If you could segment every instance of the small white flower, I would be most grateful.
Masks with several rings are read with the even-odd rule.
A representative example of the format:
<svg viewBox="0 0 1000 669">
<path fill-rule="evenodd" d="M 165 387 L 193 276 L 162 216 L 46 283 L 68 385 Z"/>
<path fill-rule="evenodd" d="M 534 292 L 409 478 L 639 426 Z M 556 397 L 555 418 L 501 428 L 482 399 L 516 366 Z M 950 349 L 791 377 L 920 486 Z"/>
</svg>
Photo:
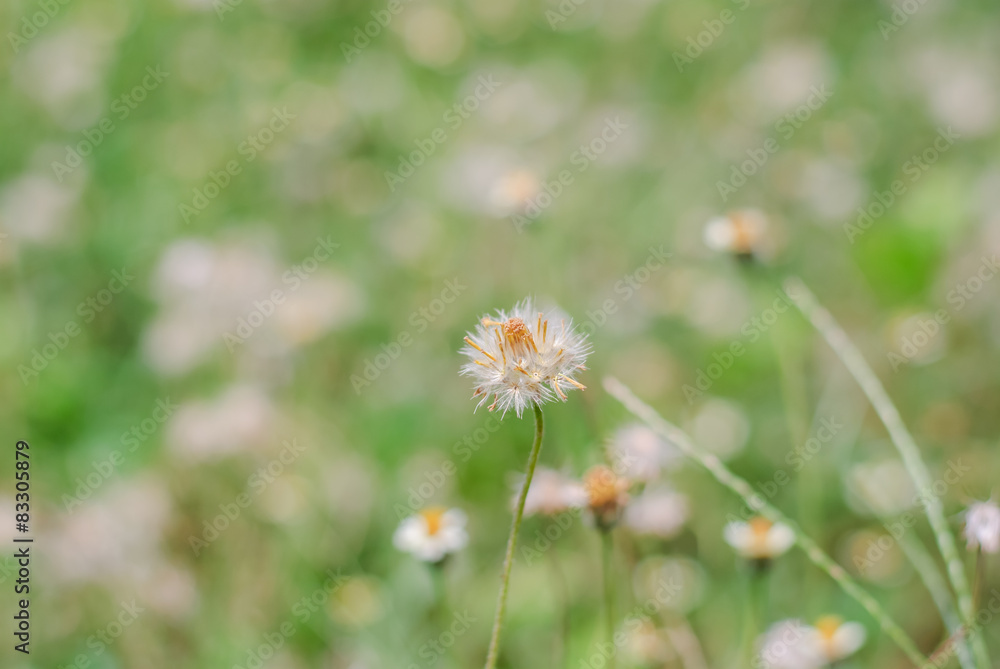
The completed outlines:
<svg viewBox="0 0 1000 669">
<path fill-rule="evenodd" d="M 807 637 L 815 646 L 826 661 L 832 663 L 840 660 L 854 653 L 863 645 L 866 638 L 866 632 L 864 626 L 856 622 L 845 622 L 837 616 L 823 616 L 816 621 L 815 625 L 809 628 L 809 633 Z"/>
<path fill-rule="evenodd" d="M 1000 552 L 1000 508 L 992 499 L 987 501 L 972 503 L 965 513 L 965 533 L 967 540 L 967 547 L 971 550 L 980 547 L 984 553 L 995 553 Z"/>
<path fill-rule="evenodd" d="M 395 532 L 393 542 L 397 549 L 410 553 L 419 559 L 427 562 L 436 563 L 441 561 L 449 554 L 457 552 L 467 545 L 468 537 L 465 527 L 467 519 L 465 513 L 458 509 L 449 509 L 436 507 L 426 509 L 413 516 L 404 519 Z"/>
<path fill-rule="evenodd" d="M 537 514 L 548 515 L 555 515 L 574 508 L 582 508 L 588 504 L 588 495 L 582 484 L 570 478 L 555 470 L 539 467 L 535 473 L 525 501 L 524 514 L 528 516 Z M 516 504 L 518 498 L 516 494 L 513 502 Z"/>
<path fill-rule="evenodd" d="M 651 429 L 642 424 L 631 424 L 618 429 L 612 438 L 609 448 L 611 461 L 621 465 L 624 475 L 632 481 L 647 482 L 658 478 L 663 471 L 673 468 L 681 461 L 680 453 Z"/>
<path fill-rule="evenodd" d="M 677 534 L 687 519 L 689 510 L 687 497 L 682 494 L 665 487 L 656 487 L 647 489 L 631 501 L 624 513 L 623 524 L 637 533 L 652 535 L 665 539 L 671 538 Z"/>
<path fill-rule="evenodd" d="M 791 528 L 781 523 L 773 523 L 764 517 L 758 516 L 753 518 L 748 522 L 731 522 L 724 528 L 724 540 L 745 558 L 758 560 L 775 558 L 787 551 L 795 542 L 794 534 Z"/>
<path fill-rule="evenodd" d="M 704 243 L 711 249 L 718 252 L 729 253 L 745 257 L 750 257 L 760 251 L 768 229 L 767 217 L 757 209 L 749 209 L 730 212 L 723 216 L 719 216 L 709 220 L 704 229 Z"/>
<path fill-rule="evenodd" d="M 758 641 L 758 652 L 763 666 L 769 669 L 819 669 L 827 664 L 823 654 L 816 642 L 815 629 L 798 619 L 788 619 L 773 623 Z"/>
<path fill-rule="evenodd" d="M 536 310 L 530 298 L 516 304 L 511 312 L 499 311 L 494 318 L 484 316 L 474 332 L 465 337 L 466 346 L 460 351 L 472 360 L 461 368 L 461 374 L 473 377 L 476 383 L 473 397 L 481 397 L 477 409 L 492 398 L 488 411 L 499 410 L 503 416 L 512 408 L 520 418 L 525 408 L 557 399 L 566 400 L 565 390 L 586 388 L 572 377 L 585 368 L 585 362 L 590 350 L 584 334 L 574 331 L 571 320 L 555 309 L 546 314 Z"/>
</svg>

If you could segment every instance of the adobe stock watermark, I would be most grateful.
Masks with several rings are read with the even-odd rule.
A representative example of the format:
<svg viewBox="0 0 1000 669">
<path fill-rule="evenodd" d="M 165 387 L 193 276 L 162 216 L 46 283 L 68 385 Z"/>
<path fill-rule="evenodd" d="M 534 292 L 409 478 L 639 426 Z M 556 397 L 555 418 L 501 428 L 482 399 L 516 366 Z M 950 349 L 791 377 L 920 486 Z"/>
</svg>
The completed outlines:
<svg viewBox="0 0 1000 669">
<path fill-rule="evenodd" d="M 381 34 L 383 30 L 389 26 L 395 16 L 399 14 L 413 0 L 388 0 L 384 9 L 369 11 L 374 20 L 366 22 L 363 26 L 354 27 L 354 38 L 351 43 L 341 42 L 340 48 L 345 60 L 349 64 Z"/>
<path fill-rule="evenodd" d="M 672 55 L 674 63 L 679 72 L 683 73 L 685 67 L 692 64 L 708 49 L 712 46 L 715 42 L 736 19 L 736 13 L 732 10 L 727 8 L 722 10 L 716 18 L 703 20 L 702 24 L 704 29 L 694 36 L 686 38 L 687 46 L 683 53 L 674 51 Z M 741 12 L 750 6 L 750 0 L 731 0 Z"/>
<path fill-rule="evenodd" d="M 900 0 L 892 5 L 892 12 L 889 20 L 881 19 L 876 23 L 884 41 L 888 41 L 889 37 L 905 25 L 910 19 L 915 14 L 927 3 L 927 0 Z"/>
<path fill-rule="evenodd" d="M 578 665 L 580 669 L 605 669 L 629 642 L 630 638 L 628 632 L 634 633 L 653 620 L 665 608 L 669 607 L 682 591 L 684 585 L 677 576 L 658 581 L 654 595 L 642 604 L 638 604 L 625 615 L 621 628 L 615 632 L 611 640 L 596 643 L 594 652 L 582 659 Z"/>
<path fill-rule="evenodd" d="M 813 434 L 802 444 L 797 445 L 785 455 L 785 463 L 790 466 L 793 472 L 798 473 L 825 447 L 830 444 L 844 426 L 833 415 L 821 419 Z M 739 515 L 728 513 L 726 518 L 727 522 L 748 521 L 757 514 L 766 503 L 764 498 L 771 500 L 793 479 L 785 469 L 779 467 L 768 480 L 756 482 L 756 488 L 752 496 L 741 504 Z"/>
<path fill-rule="evenodd" d="M 351 580 L 338 571 L 327 570 L 325 574 L 326 578 L 319 588 L 298 600 L 291 608 L 293 619 L 286 619 L 273 632 L 265 633 L 260 644 L 246 651 L 246 657 L 242 664 L 233 664 L 231 669 L 260 669 L 297 633 L 299 626 L 307 623 L 316 613 L 324 610 L 331 596 Z"/>
<path fill-rule="evenodd" d="M 243 0 L 213 0 L 212 3 L 213 8 L 220 22 L 224 21 L 227 14 L 237 10 L 235 9 L 243 4 Z"/>
<path fill-rule="evenodd" d="M 284 108 L 273 107 L 271 116 L 264 127 L 247 137 L 235 147 L 242 159 L 230 159 L 221 170 L 209 172 L 207 181 L 200 187 L 194 187 L 191 203 L 180 203 L 178 209 L 185 223 L 190 223 L 191 219 L 200 215 L 243 170 L 245 166 L 251 163 L 274 142 L 278 134 L 284 131 L 297 116 Z"/>
<path fill-rule="evenodd" d="M 171 73 L 160 70 L 160 65 L 149 66 L 145 70 L 146 74 L 138 84 L 112 101 L 109 109 L 111 113 L 102 118 L 90 128 L 82 131 L 83 138 L 75 144 L 65 146 L 65 157 L 63 162 L 53 161 L 51 166 L 58 181 L 62 182 L 64 177 L 83 164 L 85 158 L 93 153 L 94 149 L 103 143 L 106 138 L 117 129 L 116 122 L 120 123 L 126 120 L 131 114 Z"/>
<path fill-rule="evenodd" d="M 32 39 L 39 34 L 59 12 L 66 5 L 72 0 L 38 0 L 37 4 L 38 10 L 28 15 L 22 16 L 20 30 L 16 33 L 8 31 L 7 36 L 15 54 Z"/>
<path fill-rule="evenodd" d="M 402 520 L 418 512 L 441 490 L 449 479 L 457 474 L 458 468 L 456 462 L 467 463 L 489 440 L 501 427 L 500 419 L 491 413 L 483 425 L 453 444 L 451 450 L 451 457 L 445 459 L 433 470 L 425 472 L 417 484 L 407 489 L 406 504 L 396 503 L 393 508 L 398 520 Z"/>
<path fill-rule="evenodd" d="M 75 478 L 76 487 L 73 495 L 63 493 L 62 502 L 66 512 L 71 514 L 115 473 L 125 462 L 128 455 L 137 451 L 179 407 L 167 398 L 157 400 L 149 416 L 122 433 L 119 440 L 120 447 L 110 452 L 104 459 L 91 462 L 91 471 L 84 476 Z"/>
<path fill-rule="evenodd" d="M 407 154 L 399 154 L 397 171 L 385 171 L 384 176 L 390 192 L 395 192 L 396 188 L 413 175 L 450 137 L 449 132 L 456 132 L 502 84 L 491 75 L 477 77 L 478 83 L 473 92 L 455 104 L 442 115 L 442 125 L 435 128 L 424 137 L 414 140 L 415 149 Z"/>
<path fill-rule="evenodd" d="M 902 166 L 902 172 L 907 178 L 895 179 L 887 190 L 876 192 L 873 200 L 856 210 L 858 215 L 853 223 L 847 222 L 842 226 L 848 241 L 852 244 L 870 228 L 875 220 L 879 218 L 924 175 L 956 142 L 961 136 L 949 126 L 945 129 L 938 128 L 938 135 L 931 145 L 918 154 L 913 154 Z"/>
<path fill-rule="evenodd" d="M 209 520 L 204 520 L 202 532 L 198 535 L 189 535 L 188 544 L 196 557 L 227 530 L 268 486 L 284 473 L 285 469 L 299 458 L 306 448 L 298 444 L 296 439 L 283 442 L 283 447 L 279 454 L 248 477 L 244 491 L 237 495 L 232 502 L 220 504 L 218 508 L 220 512 Z"/>
<path fill-rule="evenodd" d="M 869 541 L 866 551 L 863 556 L 856 554 L 854 558 L 854 565 L 858 572 L 863 575 L 879 560 L 892 549 L 908 530 L 916 525 L 919 519 L 915 513 L 907 511 L 902 514 L 894 521 L 884 524 L 887 533 Z M 932 504 L 939 504 L 939 500 L 971 470 L 971 466 L 962 464 L 961 459 L 947 460 L 947 468 L 942 476 L 924 489 L 918 490 L 912 501 L 913 505 L 918 505 L 924 508 Z"/>
<path fill-rule="evenodd" d="M 613 118 L 606 118 L 598 135 L 585 144 L 581 144 L 569 157 L 569 163 L 574 169 L 563 169 L 551 180 L 543 182 L 541 192 L 527 202 L 523 209 L 523 213 L 516 213 L 510 217 L 518 233 L 535 220 L 547 209 L 574 183 L 576 176 L 584 172 L 605 153 L 609 146 L 619 139 L 630 126 L 617 116 Z"/>
<path fill-rule="evenodd" d="M 70 319 L 59 329 L 48 334 L 48 342 L 41 347 L 32 349 L 29 365 L 19 364 L 17 370 L 23 385 L 27 386 L 30 381 L 37 378 L 61 352 L 67 348 L 72 340 L 81 334 L 83 330 L 78 320 Z M 91 324 L 135 278 L 124 267 L 119 271 L 114 271 L 106 287 L 77 304 L 75 312 L 82 320 L 84 324 Z"/>
<path fill-rule="evenodd" d="M 958 642 L 964 639 L 970 639 L 984 630 L 1000 612 L 1000 590 L 992 588 L 990 592 L 991 597 L 989 601 L 977 611 L 971 623 L 962 623 L 930 658 L 928 662 L 921 665 L 920 669 L 942 669 L 950 664 L 952 658 L 957 654 L 961 653 L 963 645 Z"/>
<path fill-rule="evenodd" d="M 745 355 L 748 349 L 741 339 L 733 339 L 725 351 L 713 353 L 712 362 L 703 368 L 699 368 L 696 372 L 694 385 L 684 383 L 682 390 L 689 405 L 693 405 L 696 399 L 700 398 L 734 365 L 736 360 Z M 740 329 L 741 334 L 750 345 L 756 342 L 793 306 L 784 290 L 777 289 L 772 304 L 761 312 L 744 322 Z"/>
<path fill-rule="evenodd" d="M 774 135 L 769 136 L 759 147 L 747 149 L 746 154 L 747 158 L 738 164 L 731 165 L 729 178 L 725 181 L 717 181 L 716 186 L 722 201 L 725 202 L 742 187 L 769 161 L 770 157 L 780 150 L 783 142 L 788 140 L 820 110 L 832 96 L 833 92 L 824 85 L 812 86 L 806 100 L 774 122 Z"/>
<path fill-rule="evenodd" d="M 268 296 L 254 301 L 253 309 L 247 314 L 239 319 L 236 327 L 233 332 L 225 332 L 223 338 L 230 353 L 235 352 L 236 348 L 247 341 L 285 302 L 289 294 L 293 293 L 317 271 L 321 264 L 329 260 L 333 252 L 341 246 L 333 241 L 329 234 L 326 238 L 319 237 L 313 252 L 299 263 L 286 270 L 281 277 L 282 287 L 274 288 Z"/>
<path fill-rule="evenodd" d="M 648 247 L 649 254 L 644 263 L 634 270 L 615 282 L 613 289 L 615 296 L 608 298 L 596 309 L 585 312 L 586 318 L 576 327 L 580 332 L 589 336 L 608 322 L 609 317 L 617 313 L 621 305 L 627 302 L 651 279 L 653 274 L 667 265 L 667 260 L 672 257 L 672 253 L 664 251 L 662 244 L 657 247 Z"/>
<path fill-rule="evenodd" d="M 130 602 L 122 601 L 118 615 L 104 627 L 87 637 L 86 645 L 93 652 L 77 654 L 71 664 L 64 665 L 59 669 L 87 669 L 92 666 L 93 658 L 98 658 L 105 654 L 129 626 L 133 624 L 146 609 L 138 604 L 133 598 Z"/>
<path fill-rule="evenodd" d="M 953 315 L 964 309 L 997 274 L 1000 270 L 1000 262 L 995 255 L 989 257 L 983 256 L 975 273 L 967 279 L 956 284 L 946 295 L 947 302 L 955 307 L 950 312 L 942 307 L 926 318 L 919 318 L 916 331 L 902 338 L 897 352 L 892 350 L 887 353 L 887 358 L 894 372 L 917 357 L 923 348 L 929 345 L 952 319 Z"/>
<path fill-rule="evenodd" d="M 392 363 L 399 358 L 403 351 L 414 344 L 414 335 L 420 335 L 443 314 L 449 305 L 454 303 L 460 294 L 469 287 L 460 283 L 457 276 L 446 282 L 440 293 L 425 306 L 414 311 L 409 315 L 408 322 L 413 330 L 404 330 L 393 340 L 381 345 L 381 351 L 372 358 L 365 359 L 361 375 L 352 374 L 350 378 L 352 387 L 358 396 L 364 388 L 373 384 Z"/>
</svg>

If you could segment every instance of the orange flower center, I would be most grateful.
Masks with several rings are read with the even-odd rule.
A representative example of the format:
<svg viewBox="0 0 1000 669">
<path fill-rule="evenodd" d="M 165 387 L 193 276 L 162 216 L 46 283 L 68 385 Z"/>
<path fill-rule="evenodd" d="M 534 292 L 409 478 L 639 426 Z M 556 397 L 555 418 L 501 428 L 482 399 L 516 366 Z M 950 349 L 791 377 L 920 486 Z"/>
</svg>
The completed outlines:
<svg viewBox="0 0 1000 669">
<path fill-rule="evenodd" d="M 764 539 L 773 526 L 773 522 L 766 518 L 758 516 L 749 521 L 749 525 L 752 533 L 756 539 L 760 540 Z"/>
<path fill-rule="evenodd" d="M 620 480 L 607 466 L 599 465 L 590 469 L 584 476 L 584 486 L 589 498 L 589 504 L 593 509 L 617 504 L 621 487 Z"/>
<path fill-rule="evenodd" d="M 441 530 L 443 523 L 443 517 L 447 510 L 442 507 L 433 507 L 422 511 L 421 515 L 426 523 L 428 535 L 435 536 Z"/>
<path fill-rule="evenodd" d="M 502 324 L 503 333 L 507 341 L 515 351 L 521 346 L 529 346 L 534 347 L 534 343 L 529 329 L 522 319 L 514 317 L 508 320 Z"/>
<path fill-rule="evenodd" d="M 822 617 L 816 621 L 815 627 L 818 631 L 822 639 L 827 642 L 831 641 L 834 636 L 843 623 L 842 619 L 834 615 Z"/>
</svg>

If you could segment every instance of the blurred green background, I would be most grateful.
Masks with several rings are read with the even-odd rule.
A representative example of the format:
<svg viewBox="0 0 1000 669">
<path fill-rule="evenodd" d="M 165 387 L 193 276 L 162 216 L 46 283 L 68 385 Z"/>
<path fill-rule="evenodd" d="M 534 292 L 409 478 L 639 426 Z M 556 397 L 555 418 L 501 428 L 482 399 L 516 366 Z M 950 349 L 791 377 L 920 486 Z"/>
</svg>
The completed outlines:
<svg viewBox="0 0 1000 669">
<path fill-rule="evenodd" d="M 516 1 L 292 2 L 14 0 L 0 8 L 3 149 L 0 153 L 0 360 L 4 379 L 0 416 L 8 449 L 0 477 L 0 540 L 13 554 L 14 441 L 31 442 L 33 639 L 30 659 L 0 646 L 3 667 L 476 667 L 485 657 L 514 484 L 530 446 L 531 422 L 510 415 L 468 459 L 455 446 L 491 418 L 474 407 L 457 351 L 479 317 L 530 295 L 560 306 L 593 333 L 586 391 L 550 408 L 542 463 L 577 475 L 603 459 L 606 441 L 629 417 L 600 387 L 613 374 L 752 482 L 763 486 L 784 468 L 792 479 L 772 499 L 862 581 L 929 653 L 944 638 L 940 617 L 897 545 L 863 575 L 855 562 L 913 500 L 883 429 L 845 370 L 799 315 L 789 311 L 752 340 L 746 328 L 769 307 L 783 275 L 800 274 L 845 326 L 884 381 L 937 476 L 956 458 L 972 468 L 942 499 L 957 532 L 963 504 L 992 494 L 998 472 L 1000 281 L 956 298 L 1000 245 L 1000 39 L 1000 14 L 992 2 L 861 3 Z M 689 621 L 713 667 L 740 666 L 748 576 L 722 538 L 722 526 L 742 505 L 694 465 L 686 465 L 666 478 L 691 501 L 686 528 L 669 542 L 618 534 L 619 616 L 647 598 L 642 573 L 682 573 L 686 592 L 670 614 Z M 794 551 L 774 564 L 763 622 L 836 613 L 867 625 L 870 641 L 844 666 L 907 666 L 870 617 Z M 447 565 L 443 614 L 431 570 L 391 546 L 400 507 L 450 459 L 457 471 L 435 487 L 430 501 L 467 511 L 470 546 Z M 552 667 L 563 613 L 547 559 L 515 565 L 502 667 Z M 571 627 L 565 666 L 581 666 L 601 639 L 598 538 L 581 520 L 553 546 L 567 579 Z M 769 216 L 763 264 L 741 264 L 706 247 L 702 230 L 711 217 L 748 206 Z M 747 349 L 705 393 L 689 401 L 683 389 L 736 341 Z M 798 472 L 787 461 L 826 417 L 844 425 Z M 425 651 L 454 611 L 475 619 L 443 656 Z M 2 619 L 13 614 L 13 562 L 0 562 Z M 629 647 L 618 666 L 682 666 L 667 652 L 655 662 Z M 284 628 L 279 649 L 255 666 L 254 650 Z M 948 323 L 908 346 L 938 309 Z M 529 544 L 546 522 L 532 517 L 521 534 Z M 670 258 L 655 270 L 635 276 L 655 252 Z M 992 563 L 983 578 L 987 592 L 1000 577 Z M 984 632 L 996 655 L 1000 646 L 995 624 Z M 940 132 L 957 136 L 929 155 Z M 925 520 L 912 535 L 932 545 Z"/>
</svg>

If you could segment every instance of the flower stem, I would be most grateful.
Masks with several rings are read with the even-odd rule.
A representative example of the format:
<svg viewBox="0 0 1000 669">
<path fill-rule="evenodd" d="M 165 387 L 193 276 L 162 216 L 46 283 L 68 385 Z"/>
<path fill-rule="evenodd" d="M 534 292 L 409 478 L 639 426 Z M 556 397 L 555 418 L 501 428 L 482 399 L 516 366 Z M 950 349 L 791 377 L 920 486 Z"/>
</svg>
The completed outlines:
<svg viewBox="0 0 1000 669">
<path fill-rule="evenodd" d="M 902 628 L 896 623 L 873 597 L 858 585 L 855 580 L 792 521 L 776 508 L 770 504 L 743 479 L 736 476 L 714 455 L 696 446 L 683 431 L 666 421 L 653 409 L 641 401 L 622 383 L 612 378 L 606 378 L 604 382 L 605 389 L 635 415 L 646 423 L 658 434 L 672 443 L 687 456 L 697 461 L 709 471 L 717 481 L 742 498 L 748 506 L 773 522 L 786 524 L 793 530 L 796 543 L 805 553 L 809 560 L 833 579 L 850 596 L 865 608 L 880 624 L 882 629 L 899 647 L 916 666 L 923 667 L 927 660 Z"/>
<path fill-rule="evenodd" d="M 614 614 L 614 584 L 612 575 L 613 541 L 611 528 L 600 530 L 602 545 L 602 569 L 606 634 L 608 642 L 614 648 L 615 619 Z M 608 667 L 615 669 L 615 654 L 614 649 L 610 654 Z"/>
<path fill-rule="evenodd" d="M 549 562 L 551 566 L 555 600 L 556 605 L 560 611 L 561 620 L 559 637 L 556 641 L 557 646 L 554 655 L 552 666 L 558 669 L 565 667 L 571 635 L 570 600 L 569 587 L 566 576 L 556 550 L 550 549 L 548 552 L 550 557 Z"/>
<path fill-rule="evenodd" d="M 975 609 L 964 567 L 957 551 L 954 536 L 949 527 L 940 498 L 934 494 L 923 494 L 932 489 L 932 479 L 913 438 L 906 428 L 898 411 L 870 366 L 829 312 L 823 307 L 800 279 L 791 277 L 785 280 L 785 292 L 828 343 L 856 380 L 885 426 L 902 459 L 904 465 L 918 490 L 940 551 L 947 567 L 947 573 L 958 600 L 958 610 L 965 624 L 971 628 L 975 628 Z M 991 667 L 981 634 L 973 634 L 972 644 L 977 665 L 983 669 Z"/>
<path fill-rule="evenodd" d="M 485 669 L 494 669 L 498 658 L 499 643 L 505 610 L 511 572 L 519 529 L 522 521 L 524 508 L 527 495 L 537 463 L 541 448 L 544 429 L 543 415 L 539 404 L 533 405 L 535 420 L 535 433 L 534 440 L 527 464 L 526 476 L 520 492 L 508 539 L 496 612 L 488 652 Z"/>
</svg>

